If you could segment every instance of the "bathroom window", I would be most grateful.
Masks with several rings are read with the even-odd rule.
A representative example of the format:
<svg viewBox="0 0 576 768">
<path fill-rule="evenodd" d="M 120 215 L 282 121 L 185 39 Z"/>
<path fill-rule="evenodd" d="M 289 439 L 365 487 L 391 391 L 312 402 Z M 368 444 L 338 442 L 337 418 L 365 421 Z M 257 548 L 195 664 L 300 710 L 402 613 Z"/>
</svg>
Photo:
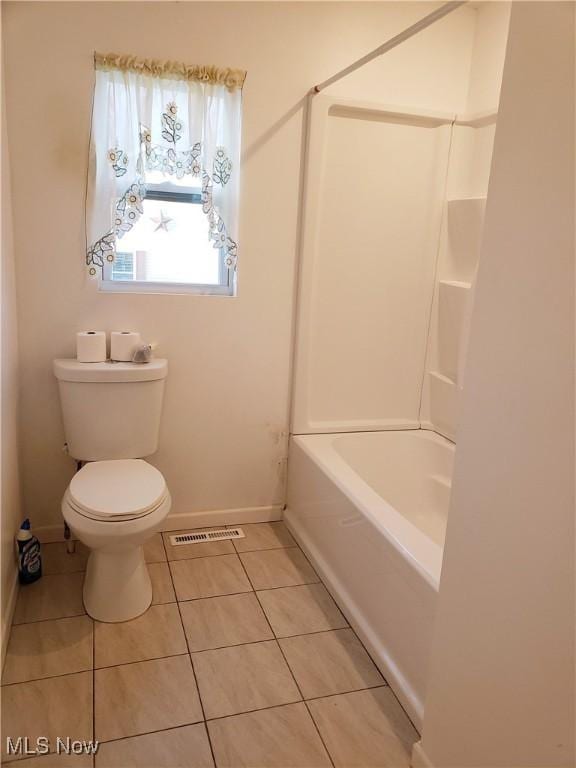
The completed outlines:
<svg viewBox="0 0 576 768">
<path fill-rule="evenodd" d="M 242 90 L 246 74 L 243 70 L 192 65 L 174 61 L 140 60 L 132 55 L 96 54 L 86 213 L 87 248 L 85 257 L 88 275 L 99 281 L 100 290 L 116 292 L 234 294 L 236 285 Z"/>
<path fill-rule="evenodd" d="M 125 233 L 118 246 L 113 262 L 104 262 L 102 288 L 109 291 L 164 292 L 189 292 L 230 295 L 233 291 L 232 275 L 226 264 L 226 252 L 224 248 L 215 248 L 209 237 L 209 225 L 202 208 L 201 188 L 184 183 L 159 181 L 160 183 L 146 183 L 146 192 L 142 202 L 142 214 L 130 231 Z"/>
</svg>

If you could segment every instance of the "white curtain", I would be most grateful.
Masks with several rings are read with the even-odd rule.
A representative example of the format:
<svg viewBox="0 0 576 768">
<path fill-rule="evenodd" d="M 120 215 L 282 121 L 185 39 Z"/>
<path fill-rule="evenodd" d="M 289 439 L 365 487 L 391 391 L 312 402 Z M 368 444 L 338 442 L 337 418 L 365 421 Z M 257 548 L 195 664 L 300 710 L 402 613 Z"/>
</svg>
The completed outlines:
<svg viewBox="0 0 576 768">
<path fill-rule="evenodd" d="M 230 270 L 236 270 L 241 119 L 241 91 L 245 73 L 238 70 L 222 70 L 211 67 L 191 67 L 171 62 L 140 61 L 130 57 L 95 54 L 96 75 L 92 120 L 86 215 L 87 241 L 86 261 L 90 277 L 99 277 L 106 261 L 113 263 L 117 240 L 130 230 L 141 215 L 147 174 L 158 172 L 165 178 L 190 179 L 190 186 L 201 185 L 203 210 L 209 221 L 209 236 L 215 248 L 225 248 L 225 263 Z"/>
</svg>

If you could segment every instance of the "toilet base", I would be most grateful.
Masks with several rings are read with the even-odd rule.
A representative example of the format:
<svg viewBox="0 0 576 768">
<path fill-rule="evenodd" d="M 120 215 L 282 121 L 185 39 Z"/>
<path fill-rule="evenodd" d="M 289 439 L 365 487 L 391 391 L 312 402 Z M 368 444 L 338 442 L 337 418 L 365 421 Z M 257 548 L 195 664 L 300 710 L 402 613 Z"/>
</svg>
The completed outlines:
<svg viewBox="0 0 576 768">
<path fill-rule="evenodd" d="M 140 615 L 146 611 L 152 602 L 152 586 L 142 546 L 137 546 L 127 550 L 113 551 L 92 550 L 88 560 L 83 591 L 84 606 L 88 614 L 98 621 L 112 623 L 127 621 Z"/>
<path fill-rule="evenodd" d="M 142 547 L 162 526 L 172 506 L 169 492 L 160 506 L 145 516 L 114 522 L 108 522 L 84 516 L 69 504 L 69 489 L 62 500 L 62 513 L 72 532 L 90 551 L 85 578 L 83 594 L 85 609 L 90 616 L 99 621 L 113 623 L 127 621 L 144 613 L 152 603 L 152 586 Z"/>
</svg>

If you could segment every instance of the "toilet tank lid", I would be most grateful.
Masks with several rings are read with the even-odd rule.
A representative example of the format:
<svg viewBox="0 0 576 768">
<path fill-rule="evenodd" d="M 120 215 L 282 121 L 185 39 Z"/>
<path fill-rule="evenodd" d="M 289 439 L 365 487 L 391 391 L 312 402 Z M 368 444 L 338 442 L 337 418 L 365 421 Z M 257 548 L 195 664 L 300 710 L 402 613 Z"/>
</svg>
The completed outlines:
<svg viewBox="0 0 576 768">
<path fill-rule="evenodd" d="M 113 362 L 85 363 L 72 359 L 55 359 L 53 363 L 54 376 L 61 381 L 76 382 L 138 382 L 164 379 L 167 375 L 168 365 L 166 359 L 153 359 L 147 363 Z"/>
</svg>

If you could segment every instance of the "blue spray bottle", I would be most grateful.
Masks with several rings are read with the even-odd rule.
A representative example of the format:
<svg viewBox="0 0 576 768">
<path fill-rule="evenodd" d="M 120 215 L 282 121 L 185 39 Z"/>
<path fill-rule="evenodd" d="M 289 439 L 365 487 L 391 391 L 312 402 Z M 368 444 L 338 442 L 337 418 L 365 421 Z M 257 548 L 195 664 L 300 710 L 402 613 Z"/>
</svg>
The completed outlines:
<svg viewBox="0 0 576 768">
<path fill-rule="evenodd" d="M 19 580 L 21 584 L 28 584 L 33 582 L 40 578 L 42 574 L 42 567 L 40 549 L 40 541 L 30 532 L 30 522 L 27 518 L 23 522 L 16 536 L 16 541 L 18 561 Z"/>
</svg>

